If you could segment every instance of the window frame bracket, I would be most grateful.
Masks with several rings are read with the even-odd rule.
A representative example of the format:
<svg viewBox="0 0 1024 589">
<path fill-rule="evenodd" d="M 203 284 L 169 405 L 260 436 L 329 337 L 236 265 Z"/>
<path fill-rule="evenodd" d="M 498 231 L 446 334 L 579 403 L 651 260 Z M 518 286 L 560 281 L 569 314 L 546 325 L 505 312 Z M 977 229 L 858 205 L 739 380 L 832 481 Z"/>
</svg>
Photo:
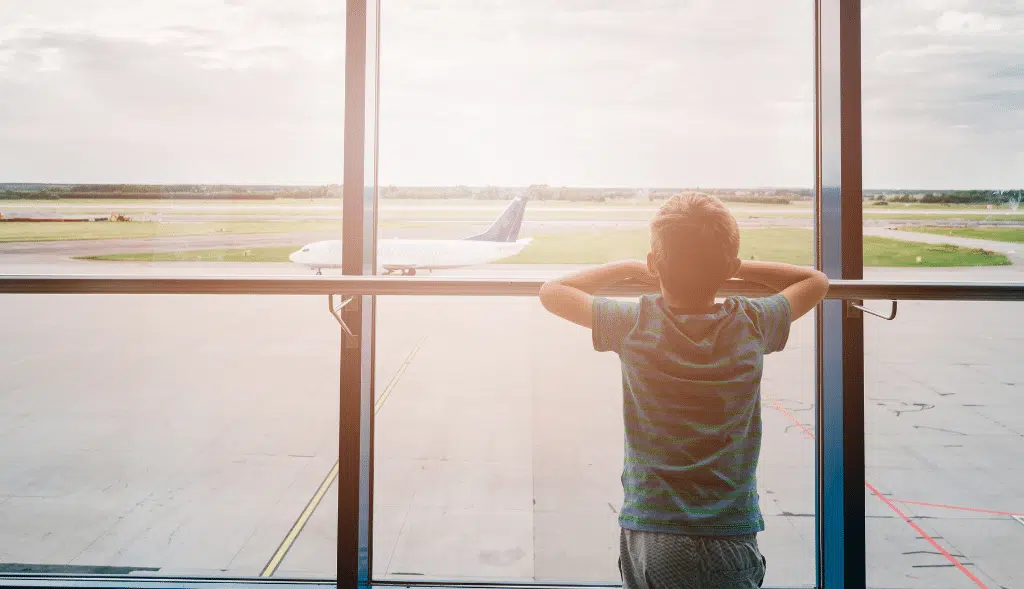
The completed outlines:
<svg viewBox="0 0 1024 589">
<path fill-rule="evenodd" d="M 345 334 L 345 344 L 346 348 L 358 348 L 360 341 L 359 336 L 353 332 L 344 319 L 341 312 L 348 306 L 358 312 L 358 296 L 353 295 L 347 296 L 330 294 L 328 297 L 329 310 L 331 314 L 339 324 Z M 342 299 L 340 305 L 335 306 L 334 300 L 336 295 Z"/>
<path fill-rule="evenodd" d="M 891 309 L 889 315 L 884 315 L 880 313 L 863 306 L 864 301 L 859 299 L 853 300 L 845 300 L 847 308 L 847 318 L 855 318 L 860 316 L 857 311 L 881 318 L 887 321 L 891 321 L 895 319 L 897 315 L 898 301 L 891 299 Z"/>
</svg>

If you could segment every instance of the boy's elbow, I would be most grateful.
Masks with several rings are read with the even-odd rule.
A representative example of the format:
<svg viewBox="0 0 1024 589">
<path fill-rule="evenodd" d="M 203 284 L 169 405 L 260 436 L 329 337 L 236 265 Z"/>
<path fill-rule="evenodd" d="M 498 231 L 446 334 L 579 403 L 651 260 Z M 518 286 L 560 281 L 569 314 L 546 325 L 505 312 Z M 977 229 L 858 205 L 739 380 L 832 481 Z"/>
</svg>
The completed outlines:
<svg viewBox="0 0 1024 589">
<path fill-rule="evenodd" d="M 819 295 L 819 300 L 823 300 L 827 295 L 830 285 L 827 275 L 821 271 L 815 270 L 814 278 L 815 286 L 817 287 L 817 291 Z"/>
<path fill-rule="evenodd" d="M 547 281 L 540 286 L 539 298 L 542 305 L 547 311 L 552 311 L 556 297 L 557 287 L 558 285 L 556 281 Z"/>
</svg>

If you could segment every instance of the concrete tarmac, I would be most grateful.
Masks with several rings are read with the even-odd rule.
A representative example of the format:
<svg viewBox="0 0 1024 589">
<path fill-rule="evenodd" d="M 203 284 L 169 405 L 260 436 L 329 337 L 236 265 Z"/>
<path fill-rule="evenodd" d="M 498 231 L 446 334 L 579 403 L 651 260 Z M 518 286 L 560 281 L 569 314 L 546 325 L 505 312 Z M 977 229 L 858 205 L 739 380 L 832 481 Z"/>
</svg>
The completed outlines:
<svg viewBox="0 0 1024 589">
<path fill-rule="evenodd" d="M 0 569 L 65 570 L 70 566 L 144 574 L 261 575 L 275 562 L 274 577 L 331 577 L 335 569 L 337 483 L 329 477 L 337 455 L 339 331 L 320 297 L 256 296 L 5 295 L 0 297 L 0 456 Z M 622 431 L 618 365 L 614 355 L 593 353 L 587 331 L 555 320 L 528 298 L 380 297 L 377 304 L 375 481 L 373 570 L 376 578 L 616 582 Z M 865 317 L 866 504 L 870 587 L 1016 587 L 1024 584 L 1017 561 L 1024 546 L 1024 498 L 1019 491 L 1024 463 L 1024 366 L 1020 361 L 1024 314 L 1015 303 L 902 302 L 895 322 Z M 814 584 L 814 318 L 795 323 L 786 351 L 768 357 L 762 386 L 764 437 L 758 485 L 767 528 L 758 541 L 768 560 L 767 586 Z M 64 260 L 33 254 L 0 257 L 0 273 L 308 274 L 290 264 L 117 264 Z M 867 269 L 866 278 L 901 280 L 1024 280 L 1022 266 L 954 269 Z M 496 265 L 446 272 L 466 276 L 549 276 L 571 268 Z"/>
</svg>

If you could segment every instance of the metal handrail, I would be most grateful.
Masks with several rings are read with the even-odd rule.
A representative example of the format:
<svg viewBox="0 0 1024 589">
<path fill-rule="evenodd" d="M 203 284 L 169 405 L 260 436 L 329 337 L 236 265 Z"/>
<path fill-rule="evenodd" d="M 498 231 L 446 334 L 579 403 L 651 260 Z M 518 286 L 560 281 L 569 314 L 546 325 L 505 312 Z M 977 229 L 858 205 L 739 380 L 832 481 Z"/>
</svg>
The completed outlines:
<svg viewBox="0 0 1024 589">
<path fill-rule="evenodd" d="M 82 275 L 0 275 L 0 294 L 149 294 L 178 295 L 182 294 L 213 295 L 318 295 L 477 296 L 536 296 L 544 280 L 535 279 L 449 278 L 381 276 L 238 276 L 214 277 Z M 1024 282 L 963 282 L 959 283 L 833 280 L 826 298 L 875 300 L 1024 301 Z M 771 292 L 762 285 L 732 279 L 720 295 L 757 296 Z M 607 296 L 635 296 L 651 291 L 650 287 L 625 283 L 600 291 Z"/>
</svg>

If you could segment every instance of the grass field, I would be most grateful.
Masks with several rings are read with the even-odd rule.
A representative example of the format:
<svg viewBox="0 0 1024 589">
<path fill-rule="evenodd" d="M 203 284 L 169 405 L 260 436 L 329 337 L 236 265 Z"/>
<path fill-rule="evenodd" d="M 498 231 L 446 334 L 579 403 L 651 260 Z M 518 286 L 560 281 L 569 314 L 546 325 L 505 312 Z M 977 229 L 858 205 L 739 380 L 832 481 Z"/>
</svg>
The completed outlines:
<svg viewBox="0 0 1024 589">
<path fill-rule="evenodd" d="M 941 235 L 1006 242 L 1024 243 L 1024 228 L 1006 227 L 990 228 L 992 227 L 974 228 L 923 227 L 916 227 L 912 228 L 903 228 L 903 230 Z"/>
<path fill-rule="evenodd" d="M 501 261 L 515 264 L 550 263 L 595 264 L 626 258 L 642 258 L 649 249 L 649 235 L 646 229 L 633 230 L 611 230 L 580 233 L 567 233 L 537 236 L 532 244 L 518 255 Z M 949 245 L 936 245 L 910 242 L 867 235 L 864 239 L 864 266 L 895 267 L 940 267 L 1009 265 L 1009 260 L 1001 254 Z M 813 262 L 813 232 L 803 229 L 741 229 L 740 258 L 773 261 L 810 266 Z"/>
<path fill-rule="evenodd" d="M 499 262 L 513 264 L 593 264 L 628 258 L 643 258 L 648 250 L 649 238 L 646 230 L 621 230 L 608 229 L 590 232 L 566 233 L 536 236 L 533 243 L 518 255 Z M 1000 254 L 948 245 L 933 245 L 869 236 L 865 238 L 864 262 L 866 266 L 911 267 L 992 266 L 1010 264 L 1009 260 Z M 748 229 L 742 230 L 740 258 L 774 261 L 805 265 L 812 264 L 812 232 L 801 229 Z M 88 257 L 94 260 L 163 262 L 168 261 L 213 262 L 285 262 L 296 247 L 273 247 L 269 248 L 231 249 L 141 254 L 119 254 Z"/>
</svg>

